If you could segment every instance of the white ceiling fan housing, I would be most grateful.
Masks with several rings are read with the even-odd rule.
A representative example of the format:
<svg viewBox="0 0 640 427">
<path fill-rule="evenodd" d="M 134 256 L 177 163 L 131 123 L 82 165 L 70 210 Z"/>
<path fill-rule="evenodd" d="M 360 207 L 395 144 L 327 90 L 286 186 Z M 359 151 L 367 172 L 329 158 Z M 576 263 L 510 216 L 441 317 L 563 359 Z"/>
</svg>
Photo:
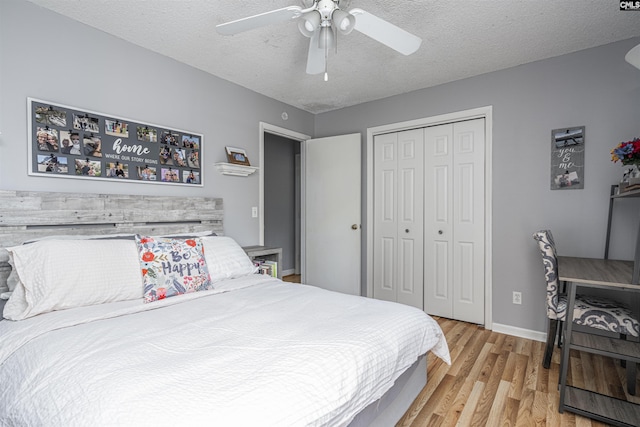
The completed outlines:
<svg viewBox="0 0 640 427">
<path fill-rule="evenodd" d="M 327 80 L 326 63 L 329 49 L 334 45 L 335 32 L 345 35 L 351 33 L 354 29 L 404 55 L 409 55 L 417 51 L 423 41 L 418 37 L 386 21 L 359 8 L 355 8 L 348 12 L 339 8 L 340 0 L 316 0 L 302 2 L 310 6 L 304 9 L 298 6 L 291 6 L 217 25 L 216 29 L 220 34 L 231 35 L 276 23 L 299 19 L 298 28 L 303 35 L 311 38 L 308 52 L 307 69 L 307 74 L 318 74 L 324 72 Z"/>
</svg>

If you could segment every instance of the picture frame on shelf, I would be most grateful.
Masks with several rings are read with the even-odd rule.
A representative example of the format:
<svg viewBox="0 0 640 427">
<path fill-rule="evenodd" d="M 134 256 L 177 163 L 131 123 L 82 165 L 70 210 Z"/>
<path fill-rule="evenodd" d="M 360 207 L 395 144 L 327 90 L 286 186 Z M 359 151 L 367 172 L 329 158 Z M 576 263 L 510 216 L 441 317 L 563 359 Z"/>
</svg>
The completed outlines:
<svg viewBox="0 0 640 427">
<path fill-rule="evenodd" d="M 228 162 L 234 164 L 247 166 L 251 166 L 245 150 L 241 148 L 226 146 L 226 150 Z"/>
</svg>

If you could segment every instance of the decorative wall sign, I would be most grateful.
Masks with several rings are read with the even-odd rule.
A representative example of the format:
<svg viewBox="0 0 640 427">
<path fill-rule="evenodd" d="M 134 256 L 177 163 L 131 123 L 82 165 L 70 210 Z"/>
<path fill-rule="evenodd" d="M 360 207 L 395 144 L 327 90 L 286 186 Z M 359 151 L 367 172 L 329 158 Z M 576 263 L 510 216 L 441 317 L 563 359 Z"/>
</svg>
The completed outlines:
<svg viewBox="0 0 640 427">
<path fill-rule="evenodd" d="M 84 179 L 108 179 L 120 182 L 136 182 L 203 186 L 202 171 L 203 135 L 195 133 L 137 121 L 35 99 L 28 97 L 29 155 L 29 175 L 60 177 Z"/>
<path fill-rule="evenodd" d="M 552 130 L 551 147 L 551 190 L 564 189 L 584 189 L 584 159 L 585 141 L 584 142 L 585 126 L 580 127 L 566 128 Z"/>
</svg>

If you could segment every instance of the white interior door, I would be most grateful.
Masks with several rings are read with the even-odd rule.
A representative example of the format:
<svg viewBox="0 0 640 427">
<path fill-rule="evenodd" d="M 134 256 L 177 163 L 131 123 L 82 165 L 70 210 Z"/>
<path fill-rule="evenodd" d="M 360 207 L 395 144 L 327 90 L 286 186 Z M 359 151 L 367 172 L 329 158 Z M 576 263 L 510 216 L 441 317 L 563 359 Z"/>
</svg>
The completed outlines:
<svg viewBox="0 0 640 427">
<path fill-rule="evenodd" d="M 423 149 L 424 145 L 422 128 L 395 133 L 377 135 L 374 140 L 374 176 L 376 192 L 374 204 L 374 297 L 414 306 L 423 310 Z"/>
<path fill-rule="evenodd" d="M 304 207 L 303 224 L 303 283 L 335 291 L 356 295 L 360 295 L 361 241 L 361 134 L 346 135 L 308 140 L 303 143 L 304 156 L 303 173 L 303 203 Z"/>
<path fill-rule="evenodd" d="M 425 235 L 425 309 L 427 313 L 480 324 L 484 323 L 484 172 L 484 118 L 431 127 L 425 129 Z"/>
</svg>

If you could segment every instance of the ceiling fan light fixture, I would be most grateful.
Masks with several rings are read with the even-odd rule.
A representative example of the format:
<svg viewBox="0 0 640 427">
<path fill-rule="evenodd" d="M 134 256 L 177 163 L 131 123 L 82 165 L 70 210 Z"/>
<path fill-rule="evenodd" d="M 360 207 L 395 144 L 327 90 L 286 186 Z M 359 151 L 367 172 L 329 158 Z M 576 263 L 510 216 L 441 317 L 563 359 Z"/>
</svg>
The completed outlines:
<svg viewBox="0 0 640 427">
<path fill-rule="evenodd" d="M 329 49 L 333 47 L 334 43 L 334 35 L 331 26 L 323 26 L 320 30 L 319 41 L 318 39 L 319 45 L 317 46 L 321 49 Z"/>
<path fill-rule="evenodd" d="M 334 9 L 332 16 L 332 21 L 336 28 L 341 34 L 346 35 L 352 32 L 355 26 L 356 22 L 356 18 L 351 14 L 347 12 L 343 11 L 339 9 Z"/>
<path fill-rule="evenodd" d="M 299 19 L 298 23 L 298 27 L 300 31 L 303 35 L 307 37 L 311 37 L 318 27 L 321 21 L 321 17 L 319 11 L 313 10 L 302 15 Z"/>
</svg>

